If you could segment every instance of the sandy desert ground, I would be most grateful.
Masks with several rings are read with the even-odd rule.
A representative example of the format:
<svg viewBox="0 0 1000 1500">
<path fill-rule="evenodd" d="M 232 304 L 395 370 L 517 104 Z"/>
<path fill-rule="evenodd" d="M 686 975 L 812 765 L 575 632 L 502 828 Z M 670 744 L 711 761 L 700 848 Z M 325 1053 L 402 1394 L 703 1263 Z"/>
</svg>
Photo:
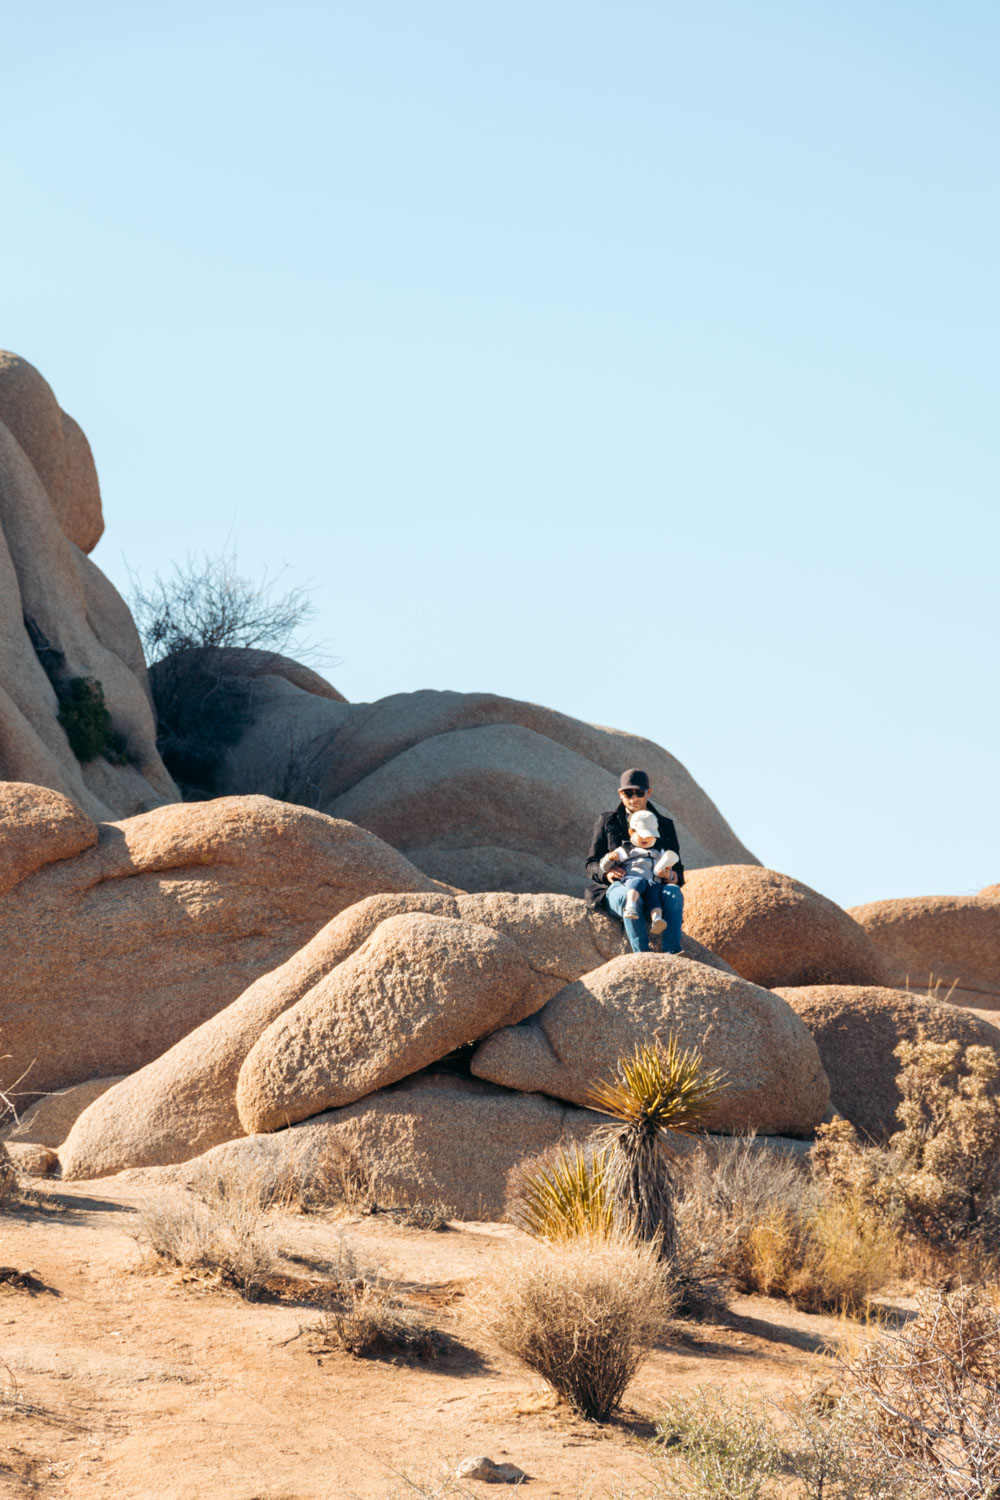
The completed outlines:
<svg viewBox="0 0 1000 1500">
<path fill-rule="evenodd" d="M 541 1382 L 490 1347 L 477 1329 L 473 1309 L 476 1281 L 527 1243 L 517 1229 L 497 1224 L 465 1224 L 439 1231 L 410 1230 L 381 1215 L 351 1218 L 281 1215 L 273 1224 L 290 1273 L 286 1300 L 251 1304 L 207 1279 L 156 1264 L 136 1241 L 136 1206 L 144 1189 L 110 1180 L 98 1184 L 41 1186 L 38 1206 L 17 1209 L 0 1220 L 0 1263 L 33 1275 L 34 1289 L 1 1282 L 0 1493 L 92 1500 L 356 1500 L 441 1492 L 442 1479 L 464 1458 L 482 1453 L 525 1470 L 533 1497 L 641 1496 L 652 1475 L 644 1445 L 663 1398 L 705 1385 L 749 1386 L 775 1396 L 806 1389 L 831 1374 L 830 1346 L 842 1329 L 835 1318 L 799 1314 L 780 1301 L 739 1298 L 722 1323 L 677 1323 L 629 1388 L 621 1417 L 607 1426 L 588 1424 L 555 1403 Z M 294 1288 L 329 1275 L 344 1241 L 363 1263 L 397 1279 L 404 1298 L 451 1342 L 436 1359 L 394 1363 L 317 1350 L 308 1330 L 318 1314 Z M 456 1494 L 498 1494 L 510 1491 L 467 1480 Z"/>
</svg>

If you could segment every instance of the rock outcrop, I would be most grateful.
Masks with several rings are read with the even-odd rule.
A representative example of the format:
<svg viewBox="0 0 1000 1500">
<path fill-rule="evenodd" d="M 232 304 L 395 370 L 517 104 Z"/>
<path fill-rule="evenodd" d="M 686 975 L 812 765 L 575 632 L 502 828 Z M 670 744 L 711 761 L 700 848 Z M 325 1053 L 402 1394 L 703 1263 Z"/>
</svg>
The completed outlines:
<svg viewBox="0 0 1000 1500">
<path fill-rule="evenodd" d="M 155 729 L 140 641 L 125 604 L 84 552 L 98 540 L 102 525 L 96 475 L 84 435 L 62 411 L 39 373 L 16 356 L 0 353 L 0 779 L 39 784 L 70 798 L 94 821 L 112 820 L 176 799 L 178 794 L 155 749 Z M 115 734 L 103 751 L 80 763 L 59 720 L 61 691 L 82 680 L 98 684 Z"/>
<path fill-rule="evenodd" d="M 870 986 L 823 986 L 783 987 L 777 991 L 799 1015 L 812 1034 L 829 1081 L 832 1104 L 867 1138 L 883 1143 L 898 1126 L 895 1115 L 901 1099 L 896 1080 L 901 1065 L 893 1050 L 902 1041 L 915 1041 L 921 1032 L 934 1042 L 957 1041 L 963 1046 L 986 1045 L 1000 1051 L 1000 1030 L 959 1007 L 944 1004 L 895 989 Z"/>
<path fill-rule="evenodd" d="M 838 906 L 799 881 L 765 868 L 742 865 L 722 865 L 690 872 L 685 889 L 684 930 L 728 962 L 743 977 L 766 988 L 819 983 L 882 984 L 890 978 L 884 960 L 856 921 Z"/>
<path fill-rule="evenodd" d="M 849 912 L 881 953 L 894 983 L 931 993 L 952 1003 L 1000 1011 L 1000 901 L 989 886 L 977 896 L 931 896 L 879 901 L 852 908 Z"/>
<path fill-rule="evenodd" d="M 634 736 L 590 725 L 537 706 L 492 695 L 426 691 L 390 697 L 371 704 L 324 703 L 286 680 L 268 679 L 267 691 L 259 692 L 256 721 L 229 755 L 218 784 L 231 792 L 287 786 L 292 761 L 312 805 L 371 829 L 435 878 L 469 891 L 551 892 L 579 896 L 583 883 L 583 859 L 598 811 L 615 805 L 618 775 L 626 765 L 644 766 L 651 775 L 654 799 L 675 817 L 686 867 L 754 860 L 686 769 L 662 748 Z"/>
<path fill-rule="evenodd" d="M 24 878 L 0 903 L 0 940 L 5 962 L 0 1014 L 8 1080 L 31 1066 L 25 1085 L 39 1091 L 140 1068 L 242 993 L 261 974 L 283 962 L 339 910 L 373 891 L 433 889 L 431 883 L 394 850 L 361 828 L 300 808 L 253 797 L 168 806 L 121 823 L 101 825 L 96 845 Z"/>
<path fill-rule="evenodd" d="M 92 552 L 104 530 L 99 483 L 89 444 L 78 424 L 60 408 L 52 390 L 37 369 L 23 359 L 7 351 L 0 351 L 0 421 L 19 445 L 33 467 L 46 492 L 65 537 L 84 553 Z"/>
<path fill-rule="evenodd" d="M 181 1162 L 243 1133 L 235 1102 L 238 1074 L 250 1050 L 277 1018 L 308 996 L 372 936 L 381 923 L 407 913 L 420 912 L 493 928 L 515 942 L 529 966 L 532 995 L 529 1010 L 538 1009 L 567 983 L 621 953 L 625 945 L 621 924 L 600 913 L 589 912 L 582 900 L 562 896 L 491 893 L 457 896 L 430 891 L 371 896 L 345 909 L 284 964 L 255 981 L 237 1000 L 106 1094 L 80 1117 L 61 1153 L 66 1176 L 95 1178 L 129 1168 Z M 702 963 L 730 972 L 725 964 L 685 936 L 685 952 Z"/>
<path fill-rule="evenodd" d="M 781 998 L 742 979 L 677 956 L 650 954 L 619 957 L 564 988 L 525 1024 L 499 1031 L 483 1041 L 472 1056 L 472 1074 L 513 1089 L 542 1092 L 577 1105 L 586 1106 L 593 1084 L 613 1076 L 619 1058 L 632 1054 L 637 1045 L 666 1041 L 673 1032 L 682 1047 L 699 1049 L 707 1066 L 724 1070 L 729 1083 L 705 1125 L 712 1131 L 756 1130 L 762 1133 L 796 1135 L 810 1132 L 827 1115 L 830 1089 L 814 1042 L 805 1026 Z"/>
</svg>

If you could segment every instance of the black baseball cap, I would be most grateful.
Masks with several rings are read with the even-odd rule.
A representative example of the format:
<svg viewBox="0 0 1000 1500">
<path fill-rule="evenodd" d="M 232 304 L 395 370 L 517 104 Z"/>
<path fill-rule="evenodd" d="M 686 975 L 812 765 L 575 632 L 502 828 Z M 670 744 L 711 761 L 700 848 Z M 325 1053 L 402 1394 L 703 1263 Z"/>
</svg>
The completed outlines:
<svg viewBox="0 0 1000 1500">
<path fill-rule="evenodd" d="M 619 791 L 634 789 L 642 793 L 649 791 L 649 779 L 646 772 L 636 769 L 629 769 L 622 773 L 619 783 Z"/>
</svg>

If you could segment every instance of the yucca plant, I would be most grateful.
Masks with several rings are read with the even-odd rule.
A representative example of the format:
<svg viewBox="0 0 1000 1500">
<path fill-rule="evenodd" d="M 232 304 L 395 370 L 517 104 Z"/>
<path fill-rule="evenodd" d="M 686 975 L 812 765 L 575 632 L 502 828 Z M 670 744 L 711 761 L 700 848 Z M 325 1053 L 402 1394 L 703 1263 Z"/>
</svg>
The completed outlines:
<svg viewBox="0 0 1000 1500">
<path fill-rule="evenodd" d="M 707 1070 L 699 1052 L 680 1049 L 673 1034 L 664 1046 L 637 1046 L 632 1057 L 619 1059 L 616 1078 L 592 1088 L 587 1099 L 589 1106 L 617 1122 L 605 1128 L 600 1138 L 606 1161 L 601 1185 L 608 1197 L 611 1216 L 617 1228 L 641 1240 L 657 1243 L 662 1259 L 673 1259 L 676 1243 L 673 1203 L 675 1187 L 671 1168 L 678 1155 L 670 1143 L 672 1135 L 691 1135 L 705 1120 L 726 1082 L 720 1069 Z"/>
<path fill-rule="evenodd" d="M 576 1144 L 571 1151 L 559 1148 L 540 1161 L 528 1165 L 521 1171 L 517 1200 L 511 1214 L 518 1226 L 537 1239 L 556 1242 L 582 1235 L 604 1238 L 614 1231 L 614 1216 L 605 1183 L 607 1161 L 605 1152 L 601 1151 L 587 1155 Z"/>
</svg>

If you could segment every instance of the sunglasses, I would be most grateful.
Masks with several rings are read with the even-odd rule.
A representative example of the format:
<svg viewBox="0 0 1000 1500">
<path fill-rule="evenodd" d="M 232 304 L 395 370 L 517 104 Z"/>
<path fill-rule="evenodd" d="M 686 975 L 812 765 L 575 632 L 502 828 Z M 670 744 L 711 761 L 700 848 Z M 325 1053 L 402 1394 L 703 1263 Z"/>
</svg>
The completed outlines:
<svg viewBox="0 0 1000 1500">
<path fill-rule="evenodd" d="M 646 795 L 645 789 L 635 788 L 626 788 L 621 790 L 623 796 L 630 799 Z"/>
</svg>

